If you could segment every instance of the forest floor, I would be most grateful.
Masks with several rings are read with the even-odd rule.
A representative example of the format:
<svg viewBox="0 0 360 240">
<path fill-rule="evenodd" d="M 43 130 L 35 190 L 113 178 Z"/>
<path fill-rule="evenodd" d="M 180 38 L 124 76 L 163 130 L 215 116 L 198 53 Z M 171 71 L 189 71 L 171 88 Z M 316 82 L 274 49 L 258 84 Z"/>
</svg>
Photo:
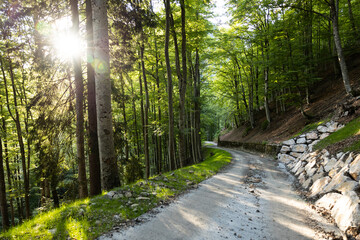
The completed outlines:
<svg viewBox="0 0 360 240">
<path fill-rule="evenodd" d="M 308 119 L 301 115 L 300 107 L 288 107 L 286 112 L 276 113 L 276 107 L 274 104 L 270 105 L 272 121 L 270 125 L 264 130 L 261 126 L 266 121 L 265 110 L 260 110 L 255 113 L 255 121 L 256 127 L 250 130 L 248 125 L 243 125 L 230 131 L 225 131 L 220 138 L 222 141 L 247 142 L 261 142 L 278 143 L 290 138 L 303 129 L 306 125 L 328 119 L 333 116 L 336 108 L 343 103 L 348 100 L 345 91 L 341 76 L 342 75 L 336 74 L 332 70 L 328 70 L 318 73 L 323 80 L 314 85 L 310 90 L 310 105 L 303 104 L 304 110 L 312 118 Z M 358 91 L 360 86 L 360 54 L 354 54 L 348 58 L 349 75 L 351 80 L 352 87 Z M 339 119 L 341 123 L 347 123 L 355 117 L 360 115 L 356 113 Z"/>
<path fill-rule="evenodd" d="M 232 149 L 223 149 L 233 154 L 233 162 L 221 172 L 213 177 L 199 184 L 199 188 L 192 190 L 187 194 L 181 196 L 168 206 L 161 206 L 139 217 L 141 223 L 119 230 L 114 231 L 100 237 L 99 240 L 120 239 L 160 239 L 273 239 L 342 239 L 341 233 L 332 223 L 318 215 L 305 200 L 303 200 L 293 186 L 294 178 L 286 172 L 285 167 L 280 165 L 271 158 Z"/>
</svg>

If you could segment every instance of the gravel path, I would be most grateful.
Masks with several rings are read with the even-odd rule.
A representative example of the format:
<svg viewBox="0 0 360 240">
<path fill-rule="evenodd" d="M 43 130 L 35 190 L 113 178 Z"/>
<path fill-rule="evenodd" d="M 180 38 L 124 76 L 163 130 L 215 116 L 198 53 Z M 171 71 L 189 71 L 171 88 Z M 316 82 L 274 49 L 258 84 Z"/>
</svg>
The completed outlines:
<svg viewBox="0 0 360 240">
<path fill-rule="evenodd" d="M 184 239 L 208 240 L 212 239 L 216 240 L 221 239 L 272 239 L 276 240 L 291 239 L 328 239 L 332 234 L 341 235 L 338 229 L 316 214 L 305 201 L 301 199 L 292 187 L 293 179 L 282 166 L 272 159 L 236 150 L 222 148 L 233 155 L 233 162 L 225 170 L 200 184 L 198 188 L 180 197 L 173 203 L 168 206 L 155 209 L 156 215 L 148 214 L 141 216 L 144 222 L 120 231 L 115 231 L 102 236 L 98 240 L 119 239 L 138 240 L 136 239 L 157 240 Z"/>
</svg>

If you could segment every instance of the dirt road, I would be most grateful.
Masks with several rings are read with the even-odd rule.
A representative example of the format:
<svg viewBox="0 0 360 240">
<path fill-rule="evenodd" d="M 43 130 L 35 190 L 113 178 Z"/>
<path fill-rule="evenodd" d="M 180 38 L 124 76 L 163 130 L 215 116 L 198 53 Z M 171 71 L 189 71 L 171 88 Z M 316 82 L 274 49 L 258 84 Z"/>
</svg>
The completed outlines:
<svg viewBox="0 0 360 240">
<path fill-rule="evenodd" d="M 299 197 L 292 187 L 293 179 L 282 166 L 273 159 L 236 150 L 223 148 L 234 156 L 232 164 L 220 173 L 200 184 L 198 188 L 180 197 L 173 203 L 166 207 L 155 209 L 159 212 L 154 216 L 146 214 L 141 217 L 145 222 L 118 232 L 112 232 L 99 238 L 99 240 L 118 239 L 136 240 L 141 239 L 151 240 L 188 239 L 204 240 L 212 239 L 216 240 L 221 239 L 272 239 L 276 240 L 291 239 L 328 239 L 328 232 L 333 232 L 337 235 L 341 235 L 338 229 L 317 215 L 315 211 L 311 209 L 307 203 Z"/>
</svg>

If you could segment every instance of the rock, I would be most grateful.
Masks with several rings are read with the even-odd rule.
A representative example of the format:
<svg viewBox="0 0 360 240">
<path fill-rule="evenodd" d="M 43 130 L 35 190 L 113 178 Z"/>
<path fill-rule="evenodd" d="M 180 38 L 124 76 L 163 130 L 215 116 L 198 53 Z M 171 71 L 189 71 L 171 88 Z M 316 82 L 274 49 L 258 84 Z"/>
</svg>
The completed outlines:
<svg viewBox="0 0 360 240">
<path fill-rule="evenodd" d="M 328 132 L 334 132 L 338 130 L 338 123 L 336 122 L 330 122 L 326 124 L 328 129 Z"/>
<path fill-rule="evenodd" d="M 352 181 L 354 181 L 348 177 L 344 174 L 345 173 L 341 171 L 335 175 L 332 179 L 330 183 L 324 188 L 324 192 L 330 192 L 334 190 L 338 190 L 340 186 L 342 186 L 345 182 Z"/>
<path fill-rule="evenodd" d="M 302 185 L 304 189 L 308 189 L 310 187 L 312 183 L 312 178 L 309 178 L 305 181 L 304 181 Z"/>
<path fill-rule="evenodd" d="M 348 165 L 353 161 L 354 157 L 354 154 L 352 153 L 351 152 L 345 161 L 346 162 L 343 164 Z M 348 154 L 344 154 L 344 158 L 346 155 Z"/>
<path fill-rule="evenodd" d="M 289 154 L 295 158 L 300 158 L 302 155 L 302 153 L 293 152 L 289 152 L 291 153 Z"/>
<path fill-rule="evenodd" d="M 336 154 L 336 158 L 339 159 L 345 154 L 342 152 L 340 152 Z"/>
<path fill-rule="evenodd" d="M 314 183 L 319 179 L 325 177 L 325 173 L 323 172 L 319 172 L 314 175 L 312 177 Z"/>
<path fill-rule="evenodd" d="M 333 169 L 337 162 L 338 161 L 334 158 L 331 158 L 326 164 L 324 167 L 324 169 L 327 173 L 328 172 L 332 169 Z"/>
<path fill-rule="evenodd" d="M 305 166 L 305 171 L 307 172 L 311 170 L 316 164 L 316 159 L 312 159 L 312 160 L 308 162 Z"/>
<path fill-rule="evenodd" d="M 299 144 L 297 145 L 293 145 L 291 148 L 291 149 L 293 152 L 297 152 L 302 153 L 306 151 L 308 147 L 307 146 L 306 144 Z"/>
<path fill-rule="evenodd" d="M 295 165 L 291 170 L 292 173 L 296 173 L 301 166 L 302 168 L 302 161 L 298 161 Z"/>
<path fill-rule="evenodd" d="M 305 172 L 304 169 L 303 165 L 302 168 L 301 166 L 295 174 L 295 176 L 298 176 L 302 173 Z M 305 174 L 306 173 L 304 173 L 304 174 Z"/>
<path fill-rule="evenodd" d="M 306 181 L 305 172 L 304 172 L 300 174 L 298 178 L 299 182 L 301 185 Z"/>
<path fill-rule="evenodd" d="M 140 205 L 135 203 L 130 206 L 130 207 L 134 209 L 135 208 L 139 206 Z"/>
<path fill-rule="evenodd" d="M 308 147 L 310 152 L 314 151 L 313 150 L 313 147 L 321 140 L 316 140 L 312 142 Z"/>
<path fill-rule="evenodd" d="M 49 229 L 48 231 L 53 235 L 56 233 L 57 229 L 55 228 L 53 229 Z"/>
<path fill-rule="evenodd" d="M 312 178 L 312 176 L 316 173 L 317 169 L 315 166 L 314 168 L 312 168 L 308 171 L 306 171 L 308 177 L 311 178 Z"/>
<path fill-rule="evenodd" d="M 319 137 L 317 133 L 315 132 L 311 132 L 306 134 L 306 139 L 311 140 L 317 140 Z"/>
<path fill-rule="evenodd" d="M 129 198 L 132 197 L 132 193 L 130 192 L 125 192 L 125 197 Z"/>
<path fill-rule="evenodd" d="M 356 191 L 359 189 L 359 183 L 355 181 L 353 181 L 349 180 L 351 181 L 346 181 L 340 184 L 336 187 L 336 190 L 341 192 L 343 195 L 347 195 L 349 192 Z"/>
<path fill-rule="evenodd" d="M 313 197 L 321 193 L 323 193 L 323 189 L 330 183 L 331 179 L 331 178 L 327 176 L 316 180 L 313 184 L 310 189 L 310 197 Z"/>
<path fill-rule="evenodd" d="M 121 217 L 118 215 L 114 215 L 113 218 L 116 222 L 117 221 L 121 220 Z"/>
<path fill-rule="evenodd" d="M 101 221 L 100 220 L 96 220 L 95 223 L 96 225 L 100 226 L 101 225 Z"/>
<path fill-rule="evenodd" d="M 330 153 L 325 149 L 324 149 L 320 152 L 322 156 L 329 157 L 330 155 Z"/>
<path fill-rule="evenodd" d="M 189 170 L 189 173 L 192 174 L 195 172 L 193 170 Z"/>
<path fill-rule="evenodd" d="M 291 148 L 289 146 L 283 145 L 280 151 L 282 153 L 287 153 L 291 151 Z"/>
<path fill-rule="evenodd" d="M 281 154 L 279 159 L 279 161 L 284 163 L 287 164 L 292 161 L 295 161 L 295 158 L 289 155 L 285 154 Z"/>
<path fill-rule="evenodd" d="M 294 139 L 290 139 L 288 140 L 283 142 L 283 145 L 286 145 L 291 146 L 295 144 L 295 143 Z"/>
<path fill-rule="evenodd" d="M 355 192 L 349 192 L 349 194 L 348 195 L 344 195 L 337 200 L 334 206 L 331 211 L 331 215 L 332 215 L 336 223 L 340 229 L 341 230 L 345 232 L 349 227 L 358 227 L 360 224 L 360 213 L 359 198 Z"/>
<path fill-rule="evenodd" d="M 116 196 L 117 192 L 113 191 L 111 191 L 109 192 L 104 196 L 110 199 L 112 199 L 115 194 Z"/>
<path fill-rule="evenodd" d="M 306 142 L 308 145 L 312 143 L 314 141 L 312 140 L 307 140 Z"/>
<path fill-rule="evenodd" d="M 163 179 L 164 182 L 168 182 L 169 181 L 165 176 Z"/>
<path fill-rule="evenodd" d="M 151 195 L 147 192 L 141 192 L 140 195 L 144 196 L 148 196 Z"/>
<path fill-rule="evenodd" d="M 297 145 L 298 144 L 302 144 L 306 143 L 306 138 L 300 138 L 296 140 Z"/>
<path fill-rule="evenodd" d="M 325 209 L 330 211 L 333 208 L 337 201 L 338 200 L 342 197 L 342 195 L 338 193 L 329 193 L 325 195 L 318 200 L 317 200 L 315 204 L 318 207 L 326 208 Z"/>
<path fill-rule="evenodd" d="M 349 173 L 354 180 L 359 181 L 360 179 L 359 174 L 360 176 L 360 154 L 354 159 L 353 163 L 352 161 L 349 167 L 350 169 L 349 168 Z"/>
<path fill-rule="evenodd" d="M 324 126 L 318 126 L 317 129 L 320 133 L 324 133 L 328 132 L 328 128 Z"/>
<path fill-rule="evenodd" d="M 191 181 L 188 181 L 186 182 L 187 186 L 194 185 L 195 183 Z"/>
<path fill-rule="evenodd" d="M 320 140 L 321 140 L 329 136 L 331 134 L 327 133 L 324 133 L 320 135 Z"/>
<path fill-rule="evenodd" d="M 140 200 L 150 200 L 150 198 L 148 197 L 138 197 L 135 199 L 139 201 Z"/>
</svg>

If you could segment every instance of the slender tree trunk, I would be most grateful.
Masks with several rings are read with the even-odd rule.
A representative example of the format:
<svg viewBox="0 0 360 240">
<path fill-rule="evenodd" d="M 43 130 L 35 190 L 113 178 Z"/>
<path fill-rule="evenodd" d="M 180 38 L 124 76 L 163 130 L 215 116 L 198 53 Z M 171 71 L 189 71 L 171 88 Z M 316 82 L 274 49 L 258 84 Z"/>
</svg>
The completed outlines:
<svg viewBox="0 0 360 240">
<path fill-rule="evenodd" d="M 2 226 L 3 230 L 7 230 L 10 226 L 9 218 L 8 213 L 7 202 L 7 198 L 5 182 L 5 177 L 3 163 L 3 152 L 1 138 L 0 136 L 0 208 L 2 220 Z"/>
<path fill-rule="evenodd" d="M 97 129 L 97 119 L 96 104 L 95 81 L 95 74 L 92 62 L 88 61 L 87 64 L 87 87 L 88 92 L 87 96 L 88 106 L 89 137 L 88 141 L 89 159 L 90 186 L 90 196 L 94 196 L 101 193 L 101 177 L 100 164 L 99 151 Z M 94 59 L 93 44 L 93 34 L 92 15 L 92 11 L 91 0 L 86 0 L 86 22 L 87 44 L 87 53 L 88 59 Z"/>
<path fill-rule="evenodd" d="M 158 118 L 159 126 L 158 126 L 160 129 L 162 116 L 161 113 L 161 96 L 160 87 L 159 68 L 159 56 L 157 44 L 156 35 L 155 30 L 154 33 L 155 44 L 156 62 L 156 82 L 158 98 L 157 97 L 158 103 Z M 161 173 L 162 169 L 162 142 L 161 135 L 159 134 L 157 134 L 157 142 L 158 160 L 158 164 L 157 168 L 158 170 L 158 174 Z"/>
<path fill-rule="evenodd" d="M 186 19 L 185 4 L 184 0 L 180 0 L 181 14 L 181 18 L 182 48 L 182 77 L 179 83 L 179 96 L 180 94 L 179 102 L 179 106 L 180 110 L 179 115 L 179 147 L 180 167 L 185 166 L 186 162 L 186 144 L 185 123 L 186 119 L 185 106 L 186 89 L 187 81 L 186 46 L 187 42 L 186 41 Z"/>
<path fill-rule="evenodd" d="M 355 19 L 353 14 L 351 0 L 347 0 L 348 4 L 349 19 L 350 19 L 351 26 L 354 36 L 357 41 L 358 45 L 360 42 L 360 37 L 357 27 L 355 23 Z"/>
<path fill-rule="evenodd" d="M 174 132 L 174 124 L 173 101 L 173 88 L 172 77 L 170 61 L 169 54 L 169 47 L 170 25 L 170 0 L 164 0 L 166 15 L 166 20 L 165 43 L 165 57 L 167 73 L 168 89 L 168 101 L 169 123 L 169 134 L 168 151 L 170 170 L 174 170 L 176 169 L 175 160 L 175 148 L 174 141 L 175 143 Z"/>
<path fill-rule="evenodd" d="M 106 0 L 92 0 L 93 14 L 94 42 L 95 76 L 95 84 L 98 129 L 99 150 L 102 179 L 102 188 L 105 190 L 109 190 L 120 185 L 120 181 L 117 163 L 115 156 L 113 133 L 111 101 L 110 59 L 109 52 L 109 47 L 108 24 Z"/>
<path fill-rule="evenodd" d="M 121 106 L 122 110 L 123 118 L 124 122 L 124 126 L 125 150 L 125 157 L 126 163 L 129 159 L 129 152 L 128 129 L 127 117 L 126 113 L 125 98 L 125 91 L 124 87 L 125 83 L 122 75 L 120 75 L 121 88 L 122 100 Z"/>
<path fill-rule="evenodd" d="M 12 63 L 9 56 L 9 63 L 10 77 L 12 85 L 14 106 L 15 116 L 12 113 L 9 102 L 9 96 L 7 86 L 7 81 L 4 70 L 2 61 L 0 62 L 3 75 L 4 84 L 6 96 L 7 107 L 10 115 L 15 123 L 17 131 L 17 134 L 20 150 L 22 167 L 23 171 L 24 184 L 25 204 L 25 208 L 26 218 L 28 219 L 31 217 L 29 199 L 29 181 L 27 173 L 26 160 L 25 150 L 25 146 L 23 141 L 22 132 L 20 121 L 20 118 L 18 110 L 17 97 L 17 93 L 15 83 L 15 77 L 13 71 Z"/>
<path fill-rule="evenodd" d="M 148 87 L 146 75 L 144 59 L 144 45 L 142 44 L 140 48 L 141 64 L 144 83 L 145 95 L 145 99 L 144 118 L 144 126 L 143 124 L 144 132 L 144 146 L 145 160 L 146 170 L 145 174 L 146 178 L 150 178 L 150 168 L 149 149 L 148 130 L 148 118 L 149 104 L 149 100 Z"/>
<path fill-rule="evenodd" d="M 73 59 L 74 74 L 75 78 L 76 108 L 76 134 L 77 154 L 78 170 L 79 192 L 80 198 L 86 198 L 88 195 L 87 183 L 86 174 L 85 153 L 84 146 L 84 127 L 83 96 L 84 90 L 81 65 L 81 60 L 80 56 L 74 56 Z M 71 10 L 72 14 L 73 34 L 77 37 L 79 37 L 79 23 L 78 0 L 70 0 Z"/>
<path fill-rule="evenodd" d="M 200 62 L 199 51 L 197 47 L 196 49 L 195 64 L 195 77 L 194 86 L 195 112 L 195 130 L 196 146 L 196 150 L 197 158 L 200 162 L 202 160 L 201 147 L 201 134 L 200 121 L 201 113 L 200 92 L 201 79 L 200 70 Z"/>
<path fill-rule="evenodd" d="M 352 88 L 351 88 L 349 76 L 347 67 L 344 54 L 343 51 L 341 41 L 339 30 L 338 20 L 339 6 L 339 0 L 330 0 L 330 6 L 331 16 L 333 28 L 333 32 L 334 40 L 337 52 L 339 64 L 340 64 L 341 71 L 344 85 L 346 92 L 348 95 L 352 95 Z"/>
</svg>

